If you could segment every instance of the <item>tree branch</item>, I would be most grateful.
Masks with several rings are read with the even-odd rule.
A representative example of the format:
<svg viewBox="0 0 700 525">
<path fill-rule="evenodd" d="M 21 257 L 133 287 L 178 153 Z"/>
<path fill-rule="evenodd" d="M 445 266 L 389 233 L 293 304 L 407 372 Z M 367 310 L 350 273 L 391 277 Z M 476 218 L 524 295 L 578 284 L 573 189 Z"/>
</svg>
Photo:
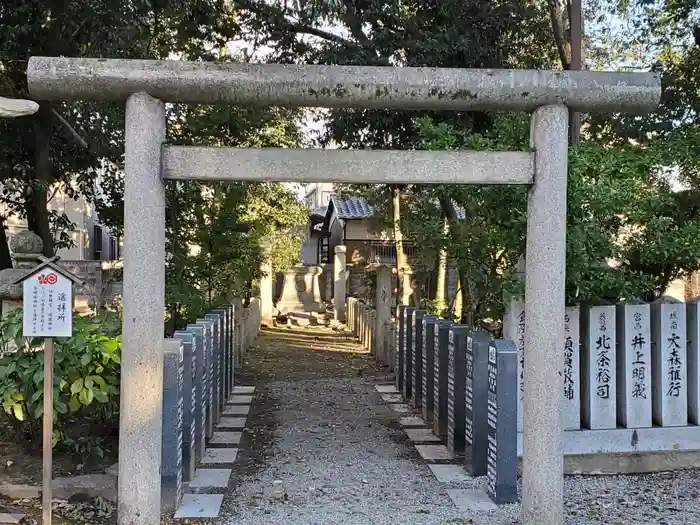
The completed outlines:
<svg viewBox="0 0 700 525">
<path fill-rule="evenodd" d="M 293 33 L 311 35 L 338 44 L 359 50 L 374 52 L 371 42 L 361 30 L 361 23 L 358 27 L 359 19 L 350 14 L 350 19 L 344 19 L 350 29 L 352 34 L 359 42 L 353 41 L 341 36 L 319 28 L 290 19 L 283 11 L 270 5 L 264 5 L 251 0 L 235 0 L 235 2 L 240 8 L 245 9 L 260 16 L 270 19 L 274 18 L 276 22 L 283 26 L 283 28 Z M 388 57 L 378 57 L 378 64 L 383 65 L 389 65 Z"/>
<path fill-rule="evenodd" d="M 354 47 L 361 47 L 356 43 L 351 41 L 339 35 L 305 24 L 292 20 L 281 10 L 273 6 L 261 4 L 257 2 L 249 0 L 235 0 L 235 3 L 240 7 L 258 15 L 271 18 L 275 16 L 277 22 L 281 23 L 288 30 L 297 33 L 307 34 L 347 46 Z"/>
<path fill-rule="evenodd" d="M 351 33 L 356 40 L 362 44 L 366 48 L 371 48 L 371 43 L 369 39 L 362 29 L 362 23 L 356 8 L 352 0 L 343 0 L 346 7 L 346 11 L 343 20 L 350 29 Z"/>
<path fill-rule="evenodd" d="M 87 143 L 75 130 L 54 108 L 50 108 L 52 113 L 69 133 L 76 143 L 85 149 L 88 149 L 89 147 Z"/>
<path fill-rule="evenodd" d="M 571 64 L 570 52 L 567 52 L 567 46 L 571 47 L 566 36 L 566 31 L 565 22 L 567 18 L 566 13 L 567 9 L 559 4 L 558 0 L 548 0 L 548 3 L 555 43 L 559 54 L 563 69 L 568 70 Z"/>
</svg>

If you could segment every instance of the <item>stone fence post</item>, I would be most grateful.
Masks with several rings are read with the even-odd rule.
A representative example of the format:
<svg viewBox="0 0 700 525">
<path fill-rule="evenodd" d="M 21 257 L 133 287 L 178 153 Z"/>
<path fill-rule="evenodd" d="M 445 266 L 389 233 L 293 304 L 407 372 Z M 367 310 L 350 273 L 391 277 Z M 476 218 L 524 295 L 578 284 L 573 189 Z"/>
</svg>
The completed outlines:
<svg viewBox="0 0 700 525">
<path fill-rule="evenodd" d="M 345 304 L 346 290 L 346 246 L 342 245 L 337 245 L 335 249 L 333 270 L 334 292 L 335 319 L 343 324 L 346 320 Z"/>
<path fill-rule="evenodd" d="M 376 319 L 375 346 L 378 358 L 385 363 L 389 363 L 388 354 L 388 348 L 385 343 L 386 337 L 387 325 L 391 318 L 392 282 L 392 268 L 387 265 L 380 265 L 377 269 L 376 302 Z"/>
<path fill-rule="evenodd" d="M 268 326 L 272 326 L 273 309 L 274 277 L 273 270 L 271 262 L 266 260 L 261 266 L 262 275 L 260 281 L 259 299 L 260 301 L 260 311 L 262 322 Z"/>
</svg>

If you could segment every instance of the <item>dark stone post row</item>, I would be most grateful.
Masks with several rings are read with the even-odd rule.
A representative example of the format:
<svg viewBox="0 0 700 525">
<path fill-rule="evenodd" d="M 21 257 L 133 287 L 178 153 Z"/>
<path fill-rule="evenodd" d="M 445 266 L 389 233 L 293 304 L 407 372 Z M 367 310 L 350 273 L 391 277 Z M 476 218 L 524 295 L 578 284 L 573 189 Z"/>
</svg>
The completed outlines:
<svg viewBox="0 0 700 525">
<path fill-rule="evenodd" d="M 518 388 L 517 353 L 514 342 L 506 340 L 492 340 L 490 334 L 484 331 L 470 331 L 469 327 L 438 319 L 414 308 L 399 306 L 398 313 L 396 367 L 396 386 L 406 400 L 411 401 L 414 408 L 421 408 L 424 420 L 432 424 L 435 434 L 446 439 L 447 448 L 455 454 L 464 453 L 465 467 L 472 476 L 487 476 L 487 493 L 497 504 L 517 502 L 517 392 Z"/>
<path fill-rule="evenodd" d="M 212 437 L 214 429 L 229 397 L 233 393 L 236 363 L 241 361 L 243 342 L 237 337 L 236 310 L 234 305 L 225 305 L 204 316 L 184 329 L 174 333 L 174 339 L 165 339 L 163 390 L 162 467 L 162 509 L 173 510 L 178 507 L 182 494 L 182 483 L 193 479 L 196 466 L 204 454 L 207 440 Z"/>
</svg>

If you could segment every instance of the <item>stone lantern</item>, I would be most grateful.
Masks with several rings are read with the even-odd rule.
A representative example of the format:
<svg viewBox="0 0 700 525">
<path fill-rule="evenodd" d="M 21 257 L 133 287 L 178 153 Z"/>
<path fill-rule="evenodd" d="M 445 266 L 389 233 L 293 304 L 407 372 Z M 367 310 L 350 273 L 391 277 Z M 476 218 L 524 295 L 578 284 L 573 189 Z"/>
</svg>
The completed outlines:
<svg viewBox="0 0 700 525">
<path fill-rule="evenodd" d="M 2 304 L 2 315 L 12 310 L 22 306 L 23 288 L 21 284 L 14 284 L 33 270 L 40 261 L 43 249 L 43 240 L 33 232 L 26 230 L 10 237 L 9 244 L 16 267 L 0 270 L 0 300 Z"/>
</svg>

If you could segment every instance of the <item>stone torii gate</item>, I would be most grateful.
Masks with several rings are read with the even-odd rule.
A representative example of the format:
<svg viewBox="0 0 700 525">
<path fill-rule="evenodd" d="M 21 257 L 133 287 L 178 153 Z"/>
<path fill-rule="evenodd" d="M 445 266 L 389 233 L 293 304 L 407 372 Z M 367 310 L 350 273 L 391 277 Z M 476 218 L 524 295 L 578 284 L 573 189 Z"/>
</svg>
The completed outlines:
<svg viewBox="0 0 700 525">
<path fill-rule="evenodd" d="M 656 74 L 571 71 L 492 70 L 215 63 L 135 60 L 31 57 L 28 66 L 29 91 L 36 100 L 126 100 L 126 124 L 124 305 L 118 503 L 119 525 L 152 525 L 160 522 L 160 463 L 165 261 L 165 180 L 233 181 L 311 181 L 354 183 L 493 184 L 528 184 L 526 298 L 527 319 L 524 382 L 523 524 L 532 525 L 561 525 L 563 521 L 562 388 L 564 295 L 568 112 L 647 112 L 659 102 L 661 81 Z M 165 102 L 212 103 L 418 110 L 533 110 L 530 152 L 410 151 L 372 151 L 182 147 L 165 144 Z"/>
</svg>

